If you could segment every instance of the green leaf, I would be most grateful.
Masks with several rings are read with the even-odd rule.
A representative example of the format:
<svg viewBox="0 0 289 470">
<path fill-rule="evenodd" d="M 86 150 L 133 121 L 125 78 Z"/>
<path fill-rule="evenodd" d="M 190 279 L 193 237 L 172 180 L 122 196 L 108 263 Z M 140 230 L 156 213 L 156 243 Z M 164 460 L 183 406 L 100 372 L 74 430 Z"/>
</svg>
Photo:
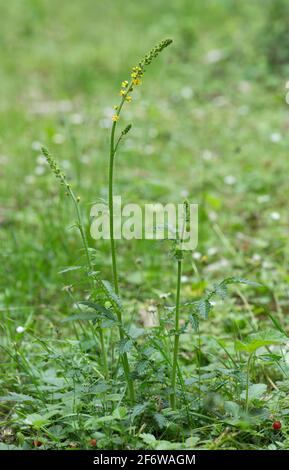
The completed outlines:
<svg viewBox="0 0 289 470">
<path fill-rule="evenodd" d="M 113 304 L 116 304 L 119 309 L 122 309 L 122 306 L 121 301 L 119 297 L 114 291 L 111 284 L 106 280 L 101 280 L 102 284 L 109 298 L 109 299 L 113 301 Z"/>
<path fill-rule="evenodd" d="M 157 424 L 160 429 L 161 429 L 165 428 L 167 424 L 167 420 L 163 415 L 159 413 L 155 413 L 153 416 L 153 417 Z"/>
<path fill-rule="evenodd" d="M 10 444 L 8 444 L 0 443 L 0 451 L 3 450 L 24 450 L 20 447 L 18 447 L 14 445 Z"/>
<path fill-rule="evenodd" d="M 268 313 L 268 315 L 274 325 L 278 331 L 287 336 L 288 336 L 287 332 L 286 331 L 281 324 L 277 318 L 275 317 L 270 313 Z"/>
<path fill-rule="evenodd" d="M 119 344 L 119 351 L 121 355 L 128 352 L 132 349 L 133 345 L 133 341 L 130 339 L 126 338 L 122 340 L 121 340 Z"/>
<path fill-rule="evenodd" d="M 64 273 L 77 270 L 82 269 L 82 266 L 69 266 L 58 272 L 58 274 L 64 274 Z"/>
<path fill-rule="evenodd" d="M 260 384 L 254 384 L 250 386 L 249 385 L 248 393 L 248 397 L 250 401 L 252 401 L 256 399 L 259 399 L 266 393 L 267 389 L 267 385 L 263 383 L 258 383 Z M 246 398 L 246 390 L 244 390 L 241 394 L 241 398 L 244 399 Z"/>
<path fill-rule="evenodd" d="M 39 429 L 44 426 L 50 424 L 50 415 L 48 414 L 43 416 L 35 413 L 29 415 L 25 418 L 24 423 L 33 427 L 37 429 Z"/>
<path fill-rule="evenodd" d="M 142 328 L 137 327 L 133 325 L 132 325 L 129 330 L 128 334 L 132 339 L 136 339 L 142 336 L 146 333 L 146 330 Z"/>
<path fill-rule="evenodd" d="M 189 316 L 189 320 L 191 324 L 193 329 L 197 332 L 199 328 L 199 319 L 197 315 L 193 313 L 190 315 Z"/>
<path fill-rule="evenodd" d="M 24 394 L 19 394 L 14 392 L 10 392 L 9 395 L 1 397 L 0 398 L 0 402 L 4 402 L 8 401 L 13 402 L 35 402 L 35 398 L 32 397 Z"/>
<path fill-rule="evenodd" d="M 96 320 L 99 316 L 94 312 L 84 312 L 77 314 L 64 318 L 66 319 L 61 320 L 61 323 L 64 323 L 72 321 L 83 320 Z"/>
<path fill-rule="evenodd" d="M 271 345 L 280 345 L 285 343 L 288 341 L 288 337 L 284 335 L 278 331 L 274 330 L 268 330 L 252 334 L 248 337 L 245 343 L 238 340 L 235 343 L 235 347 L 236 351 L 243 351 L 247 352 L 251 354 L 258 350 L 259 348 Z"/>
<path fill-rule="evenodd" d="M 197 304 L 197 308 L 200 315 L 202 317 L 205 319 L 207 319 L 212 307 L 211 303 L 206 299 L 201 299 Z"/>
<path fill-rule="evenodd" d="M 88 307 L 93 309 L 99 313 L 96 317 L 98 319 L 108 320 L 108 324 L 106 325 L 110 326 L 113 323 L 117 323 L 117 319 L 110 309 L 108 309 L 100 304 L 90 301 L 82 301 L 78 304 L 84 305 Z"/>
<path fill-rule="evenodd" d="M 146 410 L 149 405 L 149 402 L 145 402 L 145 403 L 137 405 L 133 407 L 131 417 L 131 421 L 133 422 L 136 416 L 141 416 L 145 410 Z"/>
<path fill-rule="evenodd" d="M 224 404 L 225 411 L 230 415 L 235 418 L 238 418 L 240 415 L 240 406 L 236 403 L 232 401 L 225 401 Z"/>
<path fill-rule="evenodd" d="M 154 445 L 158 442 L 157 441 L 154 435 L 147 433 L 143 433 L 139 435 L 141 436 L 140 437 L 148 446 L 152 446 L 154 449 Z"/>
<path fill-rule="evenodd" d="M 100 304 L 90 301 L 81 301 L 77 304 L 84 305 L 93 309 L 99 312 L 104 313 L 112 313 L 109 310 Z"/>
<path fill-rule="evenodd" d="M 127 416 L 128 411 L 126 407 L 123 407 L 121 406 L 117 408 L 113 411 L 113 417 L 118 420 L 122 420 L 126 418 Z"/>
</svg>

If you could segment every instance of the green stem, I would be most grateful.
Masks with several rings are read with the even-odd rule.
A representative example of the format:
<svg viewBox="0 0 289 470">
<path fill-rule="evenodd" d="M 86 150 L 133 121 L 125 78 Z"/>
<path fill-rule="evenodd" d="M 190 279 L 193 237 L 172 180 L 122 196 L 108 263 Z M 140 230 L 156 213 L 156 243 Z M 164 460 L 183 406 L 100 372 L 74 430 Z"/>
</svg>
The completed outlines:
<svg viewBox="0 0 289 470">
<path fill-rule="evenodd" d="M 248 413 L 249 405 L 249 388 L 250 370 L 250 366 L 251 360 L 253 356 L 253 354 L 252 353 L 249 357 L 247 364 L 247 372 L 246 389 L 246 394 L 245 405 L 246 413 Z"/>
<path fill-rule="evenodd" d="M 88 245 L 84 229 L 81 212 L 80 210 L 78 201 L 73 191 L 70 186 L 71 185 L 66 185 L 71 198 L 74 204 L 75 209 L 77 217 L 78 227 L 80 232 L 83 245 L 86 257 L 88 269 L 92 270 L 93 268 L 89 253 Z M 107 379 L 109 373 L 108 369 L 107 354 L 105 346 L 104 337 L 103 332 L 100 326 L 98 329 L 102 359 L 103 363 L 104 374 Z"/>
<path fill-rule="evenodd" d="M 175 334 L 174 341 L 173 360 L 172 377 L 171 384 L 172 392 L 170 398 L 170 403 L 173 410 L 176 408 L 176 379 L 178 363 L 179 336 L 179 316 L 180 294 L 181 281 L 182 265 L 182 260 L 178 260 L 177 267 L 177 286 L 176 297 L 175 320 Z"/>
<path fill-rule="evenodd" d="M 112 129 L 111 128 L 110 149 L 109 172 L 109 215 L 110 237 L 111 251 L 112 267 L 115 293 L 117 294 L 119 293 L 118 278 L 116 256 L 116 251 L 114 235 L 114 217 L 113 196 L 113 192 L 114 170 L 114 161 L 115 151 L 114 142 L 115 134 L 116 122 L 113 122 Z"/>
<path fill-rule="evenodd" d="M 117 269 L 116 250 L 114 234 L 114 215 L 113 194 L 114 172 L 114 159 L 119 141 L 115 147 L 115 138 L 116 122 L 113 122 L 111 131 L 110 142 L 109 174 L 109 192 L 108 196 L 109 200 L 109 218 L 110 234 L 111 254 L 114 288 L 116 294 L 119 295 L 118 274 Z M 135 394 L 133 382 L 131 378 L 130 371 L 129 363 L 127 353 L 123 353 L 121 357 L 122 358 L 123 368 L 127 384 L 129 397 L 132 404 L 135 402 Z M 119 332 L 120 340 L 124 340 L 123 323 L 121 311 L 118 311 L 119 328 Z M 123 97 L 117 111 L 117 116 L 119 116 L 121 110 L 125 100 L 125 97 Z M 131 85 L 129 85 L 128 90 L 130 89 Z"/>
</svg>

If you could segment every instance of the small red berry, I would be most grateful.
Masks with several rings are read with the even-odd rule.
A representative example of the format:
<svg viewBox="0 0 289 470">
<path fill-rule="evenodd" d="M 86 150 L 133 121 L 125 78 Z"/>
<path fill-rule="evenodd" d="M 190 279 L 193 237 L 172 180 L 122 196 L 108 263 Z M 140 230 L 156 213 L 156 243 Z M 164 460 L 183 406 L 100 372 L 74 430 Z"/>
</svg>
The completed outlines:
<svg viewBox="0 0 289 470">
<path fill-rule="evenodd" d="M 275 431 L 276 429 L 276 431 L 281 429 L 282 427 L 282 425 L 280 421 L 275 421 L 274 423 L 273 421 L 272 427 Z"/>
<path fill-rule="evenodd" d="M 42 442 L 38 440 L 34 440 L 33 443 L 34 447 L 41 447 L 43 443 Z"/>
<path fill-rule="evenodd" d="M 97 446 L 97 442 L 96 439 L 90 439 L 89 441 L 89 445 L 92 447 L 96 447 Z"/>
</svg>

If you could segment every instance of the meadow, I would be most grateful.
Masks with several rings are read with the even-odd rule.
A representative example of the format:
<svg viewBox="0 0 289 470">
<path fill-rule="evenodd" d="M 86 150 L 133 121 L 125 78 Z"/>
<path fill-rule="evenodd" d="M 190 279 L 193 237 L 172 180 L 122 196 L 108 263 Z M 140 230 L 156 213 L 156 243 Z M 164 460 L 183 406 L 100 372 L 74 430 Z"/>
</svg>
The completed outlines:
<svg viewBox="0 0 289 470">
<path fill-rule="evenodd" d="M 286 83 L 289 78 L 289 5 L 286 0 L 246 1 L 148 0 L 144 2 L 101 1 L 11 0 L 0 4 L 1 27 L 0 32 L 0 265 L 0 450 L 33 449 L 136 449 L 281 450 L 289 447 L 288 232 L 288 133 L 289 121 Z M 194 203 L 199 205 L 199 239 L 196 251 L 184 252 L 169 241 L 149 240 L 116 240 L 119 289 L 114 282 L 110 240 L 94 240 L 90 233 L 90 209 L 97 200 L 109 202 L 110 131 L 115 122 L 120 133 L 129 123 L 133 127 L 124 135 L 114 162 L 114 190 L 127 203 Z M 120 86 L 147 52 L 166 37 L 174 41 L 151 62 L 122 111 L 121 118 L 112 120 L 121 87 L 127 93 L 129 85 Z M 60 184 L 47 163 L 47 156 L 51 166 L 58 164 L 69 184 L 69 189 Z M 81 226 L 77 217 L 78 207 L 82 213 Z M 71 201 L 70 187 L 76 199 Z"/>
</svg>

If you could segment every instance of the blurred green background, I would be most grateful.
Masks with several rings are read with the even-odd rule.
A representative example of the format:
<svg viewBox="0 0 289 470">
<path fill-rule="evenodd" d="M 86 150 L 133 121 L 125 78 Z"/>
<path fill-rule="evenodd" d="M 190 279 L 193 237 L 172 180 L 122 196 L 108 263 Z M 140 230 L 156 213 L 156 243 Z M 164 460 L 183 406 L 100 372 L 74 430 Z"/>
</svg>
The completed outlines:
<svg viewBox="0 0 289 470">
<path fill-rule="evenodd" d="M 181 202 L 186 197 L 200 205 L 200 240 L 197 254 L 186 261 L 187 291 L 198 292 L 214 279 L 238 272 L 247 272 L 271 286 L 278 284 L 282 298 L 283 282 L 287 282 L 288 190 L 288 106 L 285 101 L 285 84 L 289 76 L 288 1 L 236 1 L 148 0 L 144 2 L 85 0 L 11 0 L 0 4 L 1 27 L 0 32 L 0 178 L 1 308 L 10 307 L 12 318 L 27 315 L 26 308 L 52 316 L 66 310 L 69 303 L 60 287 L 74 282 L 75 276 L 63 279 L 57 273 L 64 266 L 78 262 L 81 255 L 78 234 L 71 228 L 73 213 L 61 189 L 40 155 L 41 142 L 51 149 L 81 197 L 88 221 L 90 206 L 98 197 L 106 198 L 108 146 L 111 109 L 118 101 L 120 82 L 128 77 L 130 68 L 157 42 L 165 37 L 173 37 L 174 43 L 147 71 L 143 83 L 122 116 L 122 125 L 133 122 L 133 129 L 122 147 L 117 159 L 116 194 L 123 194 L 124 202 Z M 128 296 L 146 299 L 155 296 L 154 292 L 171 289 L 173 264 L 165 243 L 120 241 L 119 245 L 121 281 Z M 90 244 L 97 249 L 97 262 L 106 277 L 110 276 L 109 248 L 105 242 L 96 244 L 92 239 Z"/>
</svg>

